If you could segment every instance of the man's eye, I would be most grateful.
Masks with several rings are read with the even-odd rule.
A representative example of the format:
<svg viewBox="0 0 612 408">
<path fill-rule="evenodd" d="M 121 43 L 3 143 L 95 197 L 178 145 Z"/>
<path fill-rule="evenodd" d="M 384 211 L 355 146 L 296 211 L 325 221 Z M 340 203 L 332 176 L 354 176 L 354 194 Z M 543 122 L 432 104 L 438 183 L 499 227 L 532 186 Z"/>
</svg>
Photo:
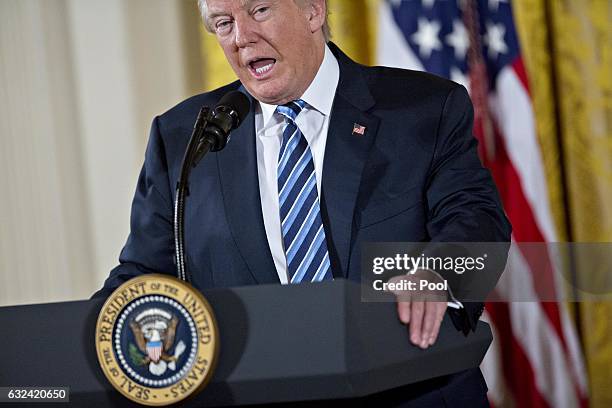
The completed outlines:
<svg viewBox="0 0 612 408">
<path fill-rule="evenodd" d="M 269 15 L 270 7 L 264 6 L 258 8 L 253 11 L 253 15 L 257 18 L 261 18 L 266 16 L 268 13 Z"/>
<path fill-rule="evenodd" d="M 229 20 L 219 20 L 215 25 L 215 31 L 220 34 L 222 34 L 228 32 L 231 28 L 231 21 Z"/>
</svg>

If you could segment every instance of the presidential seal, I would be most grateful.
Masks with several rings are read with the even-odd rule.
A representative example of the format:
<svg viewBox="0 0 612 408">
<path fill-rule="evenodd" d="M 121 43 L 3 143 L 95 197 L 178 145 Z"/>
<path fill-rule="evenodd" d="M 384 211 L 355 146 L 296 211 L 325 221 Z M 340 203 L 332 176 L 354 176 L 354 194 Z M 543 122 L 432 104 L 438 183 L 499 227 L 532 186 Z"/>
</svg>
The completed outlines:
<svg viewBox="0 0 612 408">
<path fill-rule="evenodd" d="M 201 293 L 184 282 L 166 275 L 148 274 L 133 278 L 115 290 L 102 307 L 97 321 L 95 338 L 98 359 L 103 372 L 113 386 L 126 397 L 141 404 L 152 406 L 168 405 L 182 400 L 204 388 L 212 375 L 218 354 L 219 342 L 218 330 L 211 307 Z"/>
</svg>

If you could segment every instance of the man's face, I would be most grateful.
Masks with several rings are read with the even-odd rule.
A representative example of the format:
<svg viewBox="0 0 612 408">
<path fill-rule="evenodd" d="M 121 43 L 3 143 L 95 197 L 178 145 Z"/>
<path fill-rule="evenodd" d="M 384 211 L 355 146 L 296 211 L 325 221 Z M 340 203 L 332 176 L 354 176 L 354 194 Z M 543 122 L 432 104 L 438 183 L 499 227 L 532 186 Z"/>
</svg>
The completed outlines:
<svg viewBox="0 0 612 408">
<path fill-rule="evenodd" d="M 207 0 L 208 8 L 208 24 L 214 31 L 227 59 L 242 83 L 255 98 L 268 104 L 282 104 L 300 98 L 314 78 L 323 58 L 325 41 L 321 30 L 325 16 L 325 0 L 301 1 L 299 6 L 292 0 Z"/>
</svg>

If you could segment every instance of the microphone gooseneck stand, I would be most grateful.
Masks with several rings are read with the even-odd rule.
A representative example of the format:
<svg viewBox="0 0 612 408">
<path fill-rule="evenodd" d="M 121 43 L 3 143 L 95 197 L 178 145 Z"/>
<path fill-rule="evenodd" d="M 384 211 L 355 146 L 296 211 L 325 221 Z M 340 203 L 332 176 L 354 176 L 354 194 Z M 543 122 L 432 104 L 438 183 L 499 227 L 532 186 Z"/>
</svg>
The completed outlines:
<svg viewBox="0 0 612 408">
<path fill-rule="evenodd" d="M 184 223 L 185 201 L 189 193 L 188 181 L 191 170 L 197 164 L 196 157 L 202 158 L 210 149 L 210 143 L 206 143 L 203 137 L 203 132 L 210 118 L 210 109 L 207 107 L 202 107 L 199 113 L 182 162 L 180 175 L 176 187 L 174 214 L 175 259 L 178 278 L 189 283 L 193 280 L 187 270 L 185 263 L 184 242 Z"/>
<path fill-rule="evenodd" d="M 192 278 L 186 266 L 184 235 L 184 220 L 186 199 L 189 194 L 189 176 L 191 171 L 209 151 L 215 152 L 224 148 L 229 140 L 230 132 L 239 126 L 250 110 L 250 102 L 245 95 L 237 91 L 227 93 L 212 110 L 207 107 L 201 107 L 190 139 L 186 149 L 176 187 L 174 214 L 175 259 L 178 278 L 192 284 Z"/>
</svg>

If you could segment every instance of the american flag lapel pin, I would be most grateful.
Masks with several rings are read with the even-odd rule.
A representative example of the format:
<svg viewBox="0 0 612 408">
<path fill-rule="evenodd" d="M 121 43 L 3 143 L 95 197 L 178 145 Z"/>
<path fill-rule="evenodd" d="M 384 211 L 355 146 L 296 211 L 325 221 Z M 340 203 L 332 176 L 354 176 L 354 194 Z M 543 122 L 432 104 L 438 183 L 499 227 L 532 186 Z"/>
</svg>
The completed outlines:
<svg viewBox="0 0 612 408">
<path fill-rule="evenodd" d="M 363 136 L 365 133 L 366 127 L 357 123 L 354 123 L 353 128 L 352 134 L 354 135 L 358 134 Z"/>
</svg>

